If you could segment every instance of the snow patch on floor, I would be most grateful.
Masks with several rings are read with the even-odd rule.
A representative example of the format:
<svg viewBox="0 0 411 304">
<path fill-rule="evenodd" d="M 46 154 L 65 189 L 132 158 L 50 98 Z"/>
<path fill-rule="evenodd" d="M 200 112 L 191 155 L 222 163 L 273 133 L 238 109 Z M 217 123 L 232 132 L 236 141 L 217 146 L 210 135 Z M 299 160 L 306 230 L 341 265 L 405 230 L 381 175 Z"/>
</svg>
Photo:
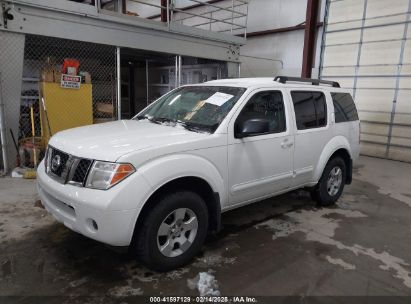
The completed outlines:
<svg viewBox="0 0 411 304">
<path fill-rule="evenodd" d="M 287 213 L 284 219 L 272 219 L 260 224 L 255 228 L 266 227 L 274 231 L 273 240 L 280 238 L 286 237 L 297 232 L 303 232 L 306 236 L 306 240 L 320 243 L 336 247 L 341 250 L 346 250 L 350 251 L 357 256 L 362 255 L 372 258 L 380 263 L 379 268 L 383 270 L 391 270 L 395 272 L 394 277 L 402 280 L 405 286 L 411 289 L 411 272 L 406 269 L 411 265 L 401 259 L 392 255 L 387 252 L 377 252 L 372 248 L 366 248 L 360 245 L 348 246 L 333 238 L 336 230 L 339 226 L 341 219 L 334 219 L 327 217 L 334 214 L 341 215 L 348 218 L 359 218 L 366 217 L 366 215 L 358 211 L 335 209 L 315 209 L 311 210 L 304 210 Z"/>
<path fill-rule="evenodd" d="M 88 277 L 84 277 L 78 280 L 72 281 L 69 284 L 70 287 L 75 288 L 88 282 L 89 280 L 89 278 Z"/>
<path fill-rule="evenodd" d="M 195 278 L 191 279 L 187 279 L 187 286 L 192 290 L 196 289 L 199 291 L 199 295 L 202 296 L 220 296 L 220 292 L 218 288 L 218 283 L 214 275 L 212 270 L 207 271 L 209 272 L 200 272 Z"/>
<path fill-rule="evenodd" d="M 356 269 L 356 266 L 348 263 L 339 258 L 333 258 L 327 255 L 326 258 L 329 263 L 340 266 L 346 270 L 352 270 Z"/>
<path fill-rule="evenodd" d="M 143 295 L 143 290 L 142 292 L 141 288 L 134 288 L 130 286 L 117 286 L 113 288 L 111 288 L 108 292 L 108 294 L 114 297 L 121 297 L 138 296 Z"/>
<path fill-rule="evenodd" d="M 224 257 L 220 251 L 211 251 L 207 250 L 204 254 L 204 256 L 196 258 L 195 262 L 193 264 L 194 267 L 203 268 L 214 267 L 218 267 L 227 264 L 231 265 L 235 263 L 237 258 L 235 257 Z"/>
<path fill-rule="evenodd" d="M 176 270 L 170 271 L 167 273 L 166 274 L 166 278 L 170 280 L 177 280 L 182 279 L 182 278 L 185 273 L 188 273 L 190 269 L 188 268 L 181 268 Z"/>
</svg>

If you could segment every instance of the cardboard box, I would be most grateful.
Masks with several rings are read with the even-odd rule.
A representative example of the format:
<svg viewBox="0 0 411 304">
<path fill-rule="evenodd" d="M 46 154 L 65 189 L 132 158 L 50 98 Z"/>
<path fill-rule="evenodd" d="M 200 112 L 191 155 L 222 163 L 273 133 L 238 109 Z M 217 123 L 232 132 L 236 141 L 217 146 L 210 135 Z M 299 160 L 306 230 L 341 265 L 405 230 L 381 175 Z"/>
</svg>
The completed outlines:
<svg viewBox="0 0 411 304">
<path fill-rule="evenodd" d="M 85 78 L 85 83 L 90 84 L 91 84 L 91 77 L 90 73 L 86 72 L 83 73 L 83 74 Z"/>
<path fill-rule="evenodd" d="M 105 123 L 113 121 L 113 118 L 94 118 L 93 121 L 94 125 L 95 124 Z"/>
<path fill-rule="evenodd" d="M 42 81 L 45 82 L 54 82 L 54 75 L 53 70 L 43 70 L 41 76 Z"/>
<path fill-rule="evenodd" d="M 56 70 L 55 72 L 54 70 L 54 82 L 59 83 L 61 82 L 61 74 L 62 76 L 61 72 Z"/>
<path fill-rule="evenodd" d="M 114 111 L 114 108 L 112 103 L 105 103 L 99 102 L 96 104 L 96 108 L 97 112 L 99 112 L 105 114 L 113 115 Z"/>
</svg>

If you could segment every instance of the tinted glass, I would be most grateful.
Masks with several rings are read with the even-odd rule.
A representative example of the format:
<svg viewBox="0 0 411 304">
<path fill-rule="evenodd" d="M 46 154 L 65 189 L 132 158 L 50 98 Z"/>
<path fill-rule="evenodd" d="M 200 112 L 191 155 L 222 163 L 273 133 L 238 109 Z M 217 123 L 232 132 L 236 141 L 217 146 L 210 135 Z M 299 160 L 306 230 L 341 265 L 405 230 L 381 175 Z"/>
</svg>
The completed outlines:
<svg viewBox="0 0 411 304">
<path fill-rule="evenodd" d="M 332 97 L 334 106 L 335 114 L 335 121 L 336 123 L 349 121 L 354 121 L 359 120 L 359 119 L 356 107 L 354 102 L 350 94 L 348 93 L 331 93 Z"/>
<path fill-rule="evenodd" d="M 327 124 L 327 113 L 326 102 L 324 94 L 319 92 L 295 91 L 291 93 L 293 101 L 297 125 L 298 130 L 308 129 L 322 127 Z"/>
<path fill-rule="evenodd" d="M 325 126 L 327 123 L 327 112 L 325 96 L 321 93 L 313 93 L 313 97 L 316 111 L 317 121 L 317 126 L 320 127 Z"/>
<path fill-rule="evenodd" d="M 270 128 L 268 133 L 278 133 L 286 131 L 286 125 L 285 112 L 283 98 L 282 93 L 277 91 L 265 91 L 257 93 L 253 96 L 251 98 L 244 107 L 241 112 L 237 119 L 236 124 L 243 122 L 250 119 L 265 119 L 269 121 Z"/>
</svg>

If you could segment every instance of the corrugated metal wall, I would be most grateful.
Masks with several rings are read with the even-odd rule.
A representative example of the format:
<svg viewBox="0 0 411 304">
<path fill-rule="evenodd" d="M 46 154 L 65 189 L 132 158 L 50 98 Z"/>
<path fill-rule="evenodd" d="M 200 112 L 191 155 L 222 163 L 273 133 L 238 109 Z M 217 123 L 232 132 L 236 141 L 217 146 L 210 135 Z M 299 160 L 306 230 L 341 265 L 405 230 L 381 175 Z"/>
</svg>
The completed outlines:
<svg viewBox="0 0 411 304">
<path fill-rule="evenodd" d="M 339 81 L 343 86 L 351 89 L 356 101 L 362 123 L 361 128 L 362 154 L 404 161 L 411 162 L 411 19 L 411 0 L 332 0 L 327 2 L 326 32 L 323 39 L 321 77 L 328 79 Z"/>
</svg>

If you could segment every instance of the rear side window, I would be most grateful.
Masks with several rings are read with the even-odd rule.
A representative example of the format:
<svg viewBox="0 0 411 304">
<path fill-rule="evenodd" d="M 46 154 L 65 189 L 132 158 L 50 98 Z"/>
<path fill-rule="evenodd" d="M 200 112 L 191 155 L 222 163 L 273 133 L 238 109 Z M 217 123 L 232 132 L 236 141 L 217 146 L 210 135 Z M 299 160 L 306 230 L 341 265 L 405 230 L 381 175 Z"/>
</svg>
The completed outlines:
<svg viewBox="0 0 411 304">
<path fill-rule="evenodd" d="M 331 93 L 332 98 L 334 106 L 335 114 L 335 122 L 338 123 L 350 121 L 354 121 L 359 120 L 359 119 L 356 107 L 354 102 L 350 94 L 348 93 Z"/>
<path fill-rule="evenodd" d="M 321 92 L 297 91 L 291 92 L 293 101 L 297 126 L 298 130 L 302 130 L 322 127 L 327 125 L 327 113 L 326 100 L 324 94 Z"/>
</svg>

